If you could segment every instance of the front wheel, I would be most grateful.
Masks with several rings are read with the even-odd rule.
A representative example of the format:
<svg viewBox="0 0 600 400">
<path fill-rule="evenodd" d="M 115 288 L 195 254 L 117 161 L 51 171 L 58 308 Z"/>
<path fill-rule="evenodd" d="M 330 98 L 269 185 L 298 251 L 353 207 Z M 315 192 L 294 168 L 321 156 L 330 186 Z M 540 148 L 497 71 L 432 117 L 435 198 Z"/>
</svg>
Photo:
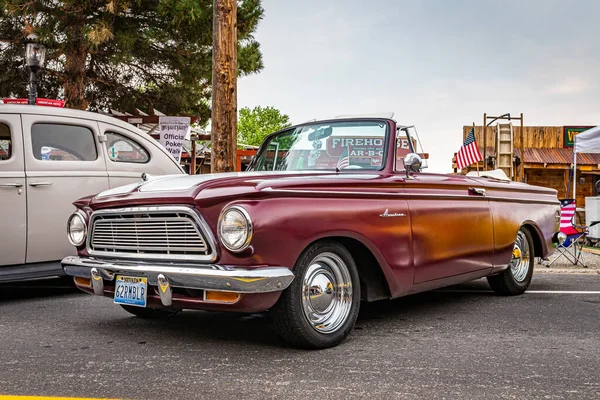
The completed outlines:
<svg viewBox="0 0 600 400">
<path fill-rule="evenodd" d="M 148 308 L 132 306 L 124 305 L 120 305 L 124 310 L 138 317 L 145 319 L 158 319 L 167 318 L 176 314 L 181 310 L 162 309 Z"/>
<path fill-rule="evenodd" d="M 296 264 L 294 270 L 296 277 L 292 283 L 283 293 L 271 312 L 275 327 L 284 340 L 299 347 L 318 349 L 332 347 L 342 342 L 352 331 L 358 315 L 360 304 L 360 283 L 356 265 L 349 251 L 342 245 L 334 241 L 325 241 L 314 244 L 303 253 Z"/>
<path fill-rule="evenodd" d="M 512 258 L 508 268 L 501 273 L 487 278 L 490 286 L 496 294 L 503 295 L 518 295 L 524 293 L 531 283 L 534 266 L 534 254 L 533 239 L 528 229 L 520 228 L 517 235 L 513 250 Z"/>
</svg>

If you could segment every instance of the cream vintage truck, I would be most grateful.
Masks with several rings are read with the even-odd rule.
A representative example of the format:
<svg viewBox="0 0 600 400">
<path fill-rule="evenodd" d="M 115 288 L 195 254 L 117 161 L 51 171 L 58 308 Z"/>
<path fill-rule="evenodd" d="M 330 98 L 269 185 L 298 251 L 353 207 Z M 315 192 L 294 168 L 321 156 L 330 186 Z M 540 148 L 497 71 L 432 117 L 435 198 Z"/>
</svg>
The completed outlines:
<svg viewBox="0 0 600 400">
<path fill-rule="evenodd" d="M 0 105 L 0 282 L 63 275 L 60 260 L 75 252 L 64 234 L 65 222 L 74 209 L 73 203 L 76 199 L 116 187 L 141 181 L 142 174 L 160 175 L 185 173 L 178 164 L 158 142 L 134 126 L 112 117 L 90 112 L 50 107 L 22 105 Z"/>
</svg>

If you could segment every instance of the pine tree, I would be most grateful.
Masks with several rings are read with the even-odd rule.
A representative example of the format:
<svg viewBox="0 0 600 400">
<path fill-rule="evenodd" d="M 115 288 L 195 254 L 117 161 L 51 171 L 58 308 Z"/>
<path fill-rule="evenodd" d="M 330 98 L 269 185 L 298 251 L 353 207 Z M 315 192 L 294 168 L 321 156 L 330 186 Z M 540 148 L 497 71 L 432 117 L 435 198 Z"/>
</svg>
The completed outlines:
<svg viewBox="0 0 600 400">
<path fill-rule="evenodd" d="M 45 68 L 40 71 L 38 93 L 39 97 L 64 98 L 68 107 L 97 111 L 112 108 L 126 110 L 137 108 L 148 110 L 155 108 L 165 113 L 198 115 L 204 123 L 210 118 L 212 36 L 212 0 L 0 0 L 0 97 L 26 97 L 28 73 L 24 65 L 24 39 L 33 32 L 47 48 Z M 253 35 L 263 14 L 260 0 L 238 0 L 238 75 L 245 75 L 260 71 L 263 66 L 260 48 Z"/>
</svg>

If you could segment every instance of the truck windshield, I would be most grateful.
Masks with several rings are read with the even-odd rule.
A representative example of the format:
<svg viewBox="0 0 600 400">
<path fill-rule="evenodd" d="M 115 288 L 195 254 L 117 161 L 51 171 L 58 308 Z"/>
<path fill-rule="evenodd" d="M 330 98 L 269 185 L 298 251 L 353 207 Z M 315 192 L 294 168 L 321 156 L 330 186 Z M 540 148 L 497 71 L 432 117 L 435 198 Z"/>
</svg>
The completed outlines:
<svg viewBox="0 0 600 400">
<path fill-rule="evenodd" d="M 388 124 L 383 121 L 361 121 L 326 122 L 304 125 L 287 130 L 266 139 L 249 168 L 252 171 L 291 171 L 314 170 L 354 170 L 358 169 L 381 170 L 385 161 L 385 152 L 388 135 Z"/>
</svg>

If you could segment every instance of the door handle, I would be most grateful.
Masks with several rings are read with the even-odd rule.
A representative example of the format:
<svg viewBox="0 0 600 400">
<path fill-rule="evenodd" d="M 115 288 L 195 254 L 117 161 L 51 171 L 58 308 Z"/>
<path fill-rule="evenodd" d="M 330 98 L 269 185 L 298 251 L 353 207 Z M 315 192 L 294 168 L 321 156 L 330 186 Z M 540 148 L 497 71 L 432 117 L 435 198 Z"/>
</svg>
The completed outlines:
<svg viewBox="0 0 600 400">
<path fill-rule="evenodd" d="M 469 187 L 469 194 L 477 195 L 481 196 L 485 196 L 486 194 L 486 190 L 483 188 L 479 188 Z"/>
<path fill-rule="evenodd" d="M 2 183 L 4 184 L 0 184 L 0 187 L 10 187 L 19 188 L 23 186 L 23 184 L 19 183 Z"/>
<path fill-rule="evenodd" d="M 33 182 L 28 184 L 30 185 L 29 186 L 35 187 L 40 186 L 49 186 L 53 185 L 53 182 Z"/>
</svg>

